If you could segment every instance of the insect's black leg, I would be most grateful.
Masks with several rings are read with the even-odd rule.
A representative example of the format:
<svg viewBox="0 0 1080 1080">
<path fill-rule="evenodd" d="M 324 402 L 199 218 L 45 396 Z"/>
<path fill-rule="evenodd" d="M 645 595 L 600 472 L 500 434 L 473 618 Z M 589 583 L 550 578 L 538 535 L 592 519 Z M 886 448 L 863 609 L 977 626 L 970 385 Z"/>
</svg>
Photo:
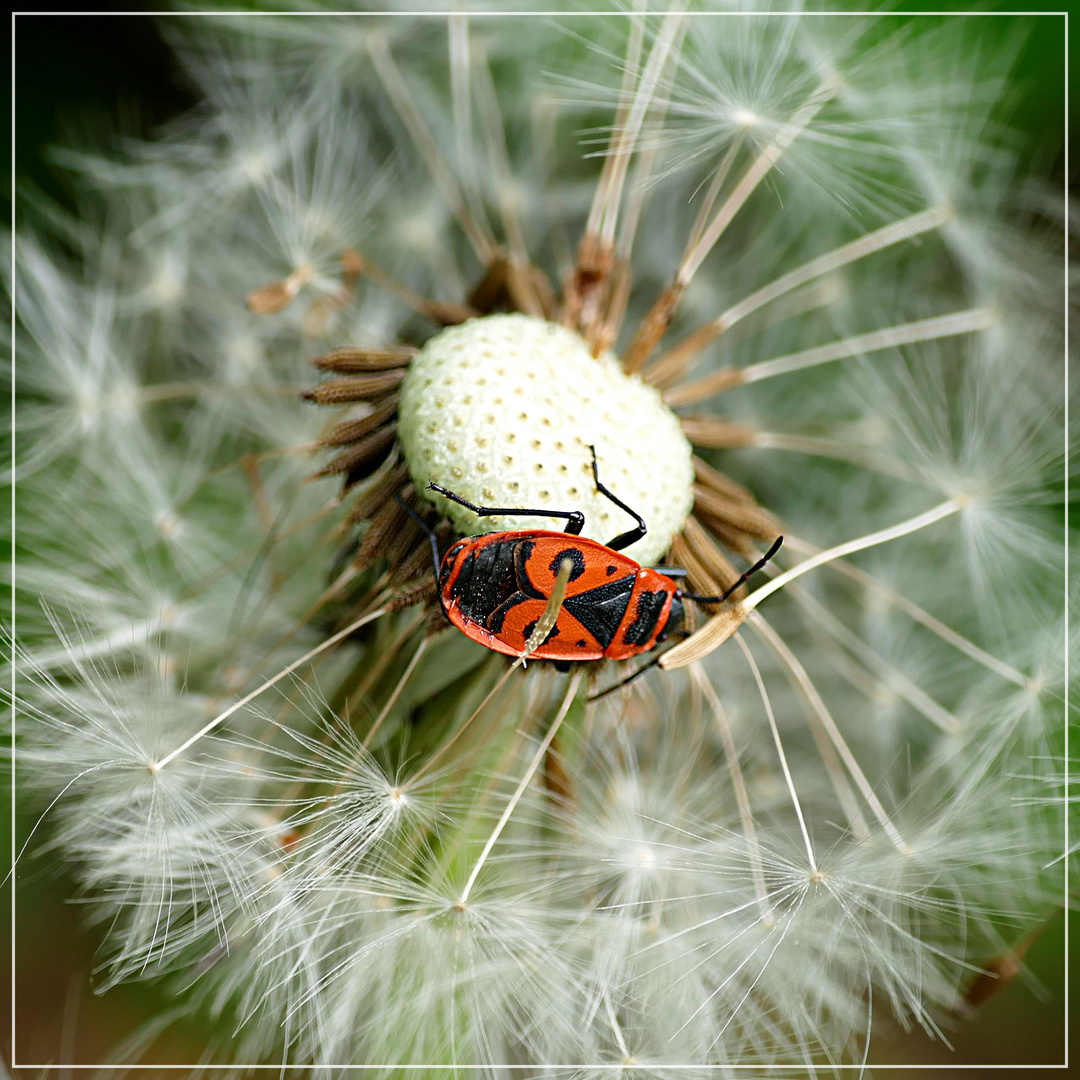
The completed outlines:
<svg viewBox="0 0 1080 1080">
<path fill-rule="evenodd" d="M 625 678 L 597 693 L 588 696 L 585 701 L 590 702 L 598 700 L 610 694 L 634 681 L 658 664 L 661 658 L 668 650 L 665 649 L 658 655 Z M 690 636 L 686 631 L 675 631 L 680 636 Z"/>
<path fill-rule="evenodd" d="M 581 511 L 563 511 L 543 509 L 482 507 L 474 505 L 463 498 L 435 483 L 429 483 L 428 488 L 471 510 L 479 516 L 528 516 L 551 517 L 566 519 L 568 523 L 564 532 L 573 535 L 580 535 L 584 525 L 584 517 Z"/>
<path fill-rule="evenodd" d="M 782 545 L 783 536 L 779 536 L 774 542 L 766 554 L 745 572 L 741 575 L 739 579 L 719 596 L 702 596 L 686 593 L 681 594 L 684 598 L 703 603 L 721 603 L 725 600 L 754 574 L 765 566 L 775 555 Z"/>
<path fill-rule="evenodd" d="M 637 520 L 636 527 L 613 538 L 606 546 L 613 550 L 618 551 L 629 546 L 644 537 L 647 532 L 646 524 L 640 515 L 620 500 L 599 481 L 595 447 L 590 444 L 589 448 L 592 454 L 592 466 L 595 485 L 598 491 Z"/>
<path fill-rule="evenodd" d="M 432 553 L 435 580 L 437 590 L 439 584 L 441 560 L 439 554 L 437 540 L 435 534 L 410 506 L 405 503 L 399 495 L 395 495 L 395 499 L 403 508 L 417 525 L 426 535 L 429 541 Z"/>
</svg>

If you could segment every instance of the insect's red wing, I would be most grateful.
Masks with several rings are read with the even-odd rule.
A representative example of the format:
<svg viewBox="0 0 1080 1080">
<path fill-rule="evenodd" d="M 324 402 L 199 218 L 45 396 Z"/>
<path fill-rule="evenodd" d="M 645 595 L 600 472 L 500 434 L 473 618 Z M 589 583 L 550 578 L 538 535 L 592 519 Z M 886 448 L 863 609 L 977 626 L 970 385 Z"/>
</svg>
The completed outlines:
<svg viewBox="0 0 1080 1080">
<path fill-rule="evenodd" d="M 464 618 L 455 605 L 447 610 L 451 622 L 469 638 L 495 651 L 512 656 L 519 656 L 525 651 L 526 643 L 546 608 L 546 600 L 526 598 L 512 598 L 504 607 L 500 629 L 497 635 L 477 622 Z M 569 660 L 593 660 L 602 658 L 604 654 L 603 646 L 568 611 L 562 610 L 549 638 L 530 655 L 536 659 Z"/>
<path fill-rule="evenodd" d="M 537 532 L 529 534 L 531 546 L 521 568 L 536 591 L 545 596 L 551 596 L 560 564 L 564 558 L 570 558 L 573 564 L 566 595 L 571 596 L 586 592 L 612 581 L 637 573 L 640 567 L 634 560 L 595 541 L 562 533 Z"/>
<path fill-rule="evenodd" d="M 673 598 L 677 587 L 670 578 L 652 569 L 644 568 L 638 571 L 634 589 L 622 620 L 605 653 L 611 659 L 626 659 L 655 648 L 658 637 L 668 622 Z"/>
<path fill-rule="evenodd" d="M 538 659 L 588 660 L 601 658 L 604 653 L 603 647 L 589 631 L 564 608 L 559 613 L 555 626 L 544 643 L 539 646 L 532 655 Z M 518 602 L 509 604 L 497 636 L 515 655 L 519 655 L 525 650 L 526 644 L 548 604 L 544 600 L 523 599 Z"/>
<path fill-rule="evenodd" d="M 563 606 L 551 634 L 532 654 L 537 659 L 568 660 L 592 660 L 614 655 L 609 645 L 620 627 L 639 574 L 648 574 L 634 560 L 592 540 L 557 532 L 524 530 L 510 533 L 490 534 L 462 542 L 456 557 L 452 548 L 443 559 L 453 563 L 444 574 L 442 597 L 447 616 L 468 638 L 506 655 L 520 655 L 545 609 L 563 560 L 570 559 L 571 571 Z M 517 590 L 505 596 L 496 609 L 477 604 L 472 580 L 462 588 L 458 575 L 467 572 L 474 557 L 478 566 L 491 552 L 489 574 L 512 549 Z M 621 631 L 616 655 L 628 656 L 638 652 Z M 575 598 L 581 598 L 576 611 L 571 611 Z"/>
</svg>

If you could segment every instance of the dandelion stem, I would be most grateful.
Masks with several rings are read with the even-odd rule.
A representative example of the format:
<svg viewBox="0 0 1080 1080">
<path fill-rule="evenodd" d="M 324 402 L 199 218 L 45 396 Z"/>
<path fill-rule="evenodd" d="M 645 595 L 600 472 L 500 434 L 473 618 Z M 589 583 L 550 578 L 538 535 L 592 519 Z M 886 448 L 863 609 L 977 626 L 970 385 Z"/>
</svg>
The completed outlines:
<svg viewBox="0 0 1080 1080">
<path fill-rule="evenodd" d="M 751 669 L 766 712 L 783 773 L 787 784 L 804 842 L 811 870 L 815 874 L 817 869 L 815 856 L 799 800 L 783 748 L 770 700 L 758 666 L 749 648 L 739 634 L 734 637 Z"/>
<path fill-rule="evenodd" d="M 871 449 L 824 438 L 786 433 L 760 431 L 754 433 L 748 445 L 756 448 L 781 450 L 845 461 L 865 469 L 914 483 L 920 479 L 914 470 L 893 456 L 875 452 Z"/>
<path fill-rule="evenodd" d="M 624 369 L 631 373 L 641 368 L 667 329 L 683 294 L 701 263 L 719 240 L 729 224 L 761 181 L 835 91 L 835 83 L 831 80 L 822 83 L 812 97 L 749 167 L 709 224 L 700 230 L 700 237 L 688 246 L 672 283 L 661 294 L 644 320 L 624 356 Z"/>
<path fill-rule="evenodd" d="M 885 328 L 750 365 L 744 368 L 722 368 L 703 378 L 666 391 L 663 399 L 670 408 L 695 403 L 735 387 L 841 359 L 909 344 L 986 330 L 993 323 L 993 315 L 988 309 L 979 308 Z"/>
<path fill-rule="evenodd" d="M 382 35 L 374 32 L 368 39 L 368 50 L 381 83 L 443 197 L 458 219 L 475 252 L 482 263 L 487 264 L 494 254 L 497 246 L 491 236 L 475 221 L 466 204 L 456 179 L 437 149 L 437 145 L 414 103 L 403 78 Z"/>
<path fill-rule="evenodd" d="M 583 677 L 583 672 L 579 670 L 571 678 L 559 710 L 548 731 L 489 838 L 463 889 L 458 905 L 464 906 L 481 869 L 528 785 L 537 771 L 571 706 Z"/>
<path fill-rule="evenodd" d="M 639 64 L 643 37 L 642 20 L 630 19 L 627 50 L 618 102 L 614 118 L 614 132 L 625 130 L 626 118 L 632 103 L 631 91 L 634 73 Z M 596 236 L 603 221 L 616 160 L 615 153 L 608 152 L 596 186 L 583 236 Z"/>
<path fill-rule="evenodd" d="M 652 190 L 649 180 L 654 170 L 659 154 L 659 147 L 653 144 L 642 151 L 638 165 L 635 170 L 634 179 L 621 225 L 617 249 L 618 256 L 629 266 L 633 250 L 633 244 L 648 197 Z"/>
<path fill-rule="evenodd" d="M 380 608 L 354 621 L 287 666 L 280 672 L 220 713 L 182 744 L 163 758 L 152 764 L 151 771 L 157 772 L 213 730 L 224 721 L 274 685 L 294 672 L 322 652 L 343 640 L 358 629 L 387 613 L 385 608 Z"/>
<path fill-rule="evenodd" d="M 741 370 L 742 382 L 747 383 L 803 369 L 833 360 L 908 344 L 985 330 L 993 323 L 993 314 L 985 308 L 978 308 L 882 329 L 797 353 L 751 365 Z"/>
<path fill-rule="evenodd" d="M 802 132 L 821 108 L 835 93 L 838 85 L 832 79 L 821 84 L 810 99 L 781 130 L 780 134 L 769 144 L 749 167 L 694 246 L 683 259 L 676 276 L 676 284 L 684 288 L 689 284 L 700 265 L 749 197 L 787 149 Z"/>
<path fill-rule="evenodd" d="M 611 1002 L 608 988 L 604 986 L 601 993 L 608 1019 L 617 1043 L 623 1056 L 623 1064 L 628 1063 L 633 1060 L 623 1034 L 622 1030 Z"/>
<path fill-rule="evenodd" d="M 503 228 L 512 255 L 519 265 L 528 265 L 529 257 L 514 194 L 513 176 L 505 138 L 505 127 L 499 111 L 498 99 L 486 55 L 478 46 L 475 64 L 477 97 Z M 533 308 L 526 313 L 543 318 L 538 300 L 530 295 Z"/>
<path fill-rule="evenodd" d="M 396 702 L 400 694 L 426 649 L 430 639 L 425 637 L 421 641 L 384 706 L 362 742 L 362 746 L 365 750 L 369 747 L 372 740 Z"/>
<path fill-rule="evenodd" d="M 822 551 L 780 575 L 752 593 L 737 605 L 747 613 L 755 608 L 766 598 L 800 576 L 837 558 L 879 545 L 920 530 L 963 509 L 968 502 L 964 496 L 956 496 L 923 513 L 891 527 L 863 536 Z"/>
<path fill-rule="evenodd" d="M 713 685 L 705 675 L 700 665 L 691 666 L 691 678 L 708 702 L 714 716 L 727 759 L 735 797 L 739 810 L 744 835 L 747 841 L 754 884 L 763 918 L 769 918 L 771 913 L 760 850 L 757 839 L 748 795 L 729 721 Z"/>
<path fill-rule="evenodd" d="M 332 706 L 344 716 L 350 716 L 355 709 L 359 708 L 374 684 L 382 677 L 387 667 L 394 661 L 405 644 L 422 625 L 425 620 L 423 613 L 419 611 L 415 617 L 402 627 L 384 647 L 378 649 L 374 658 L 365 658 L 360 660 L 355 670 L 360 676 L 355 686 L 351 691 L 339 710 L 336 700 Z"/>
<path fill-rule="evenodd" d="M 602 190 L 603 200 L 595 227 L 601 239 L 609 245 L 613 242 L 619 206 L 630 159 L 647 112 L 670 52 L 683 23 L 682 12 L 683 3 L 675 3 L 664 20 L 662 29 L 653 47 L 640 80 L 626 121 L 619 131 L 614 149 L 611 175 L 606 188 Z M 601 189 L 596 195 L 601 196 Z"/>
<path fill-rule="evenodd" d="M 705 324 L 677 343 L 645 370 L 644 378 L 651 383 L 665 382 L 684 368 L 691 358 L 736 324 L 763 306 L 800 287 L 872 254 L 937 228 L 949 220 L 948 210 L 932 208 L 902 219 L 835 249 L 789 272 L 745 298 L 714 320 Z"/>
<path fill-rule="evenodd" d="M 661 669 L 670 670 L 684 666 L 706 655 L 729 638 L 756 607 L 769 596 L 804 574 L 837 558 L 884 543 L 919 530 L 963 509 L 968 504 L 965 496 L 956 496 L 932 509 L 889 528 L 857 538 L 821 552 L 775 578 L 733 606 L 722 610 L 688 639 L 664 654 L 659 661 Z"/>
<path fill-rule="evenodd" d="M 744 423 L 734 423 L 712 416 L 695 415 L 682 417 L 681 424 L 684 433 L 694 446 L 723 449 L 746 448 L 775 449 L 825 457 L 848 462 L 863 468 L 899 478 L 914 483 L 921 479 L 913 469 L 892 457 L 876 452 L 873 448 L 819 437 L 763 431 Z"/>
<path fill-rule="evenodd" d="M 441 744 L 430 757 L 407 782 L 402 785 L 400 790 L 404 793 L 413 787 L 456 742 L 465 732 L 476 719 L 487 705 L 505 684 L 519 665 L 515 664 L 508 668 L 468 718 L 454 732 L 447 741 Z"/>
<path fill-rule="evenodd" d="M 704 236 L 705 229 L 716 200 L 741 149 L 745 138 L 745 129 L 739 131 L 716 170 L 691 231 L 683 255 L 684 260 Z"/>
<path fill-rule="evenodd" d="M 807 698 L 813 710 L 858 788 L 864 799 L 893 843 L 902 854 L 909 854 L 911 850 L 885 810 L 839 730 L 805 669 L 783 640 L 759 614 L 755 614 L 753 626 L 766 640 L 788 668 L 796 682 Z M 861 822 L 861 816 L 856 808 L 852 823 Z M 837 791 L 842 803 L 846 801 Z"/>
<path fill-rule="evenodd" d="M 852 831 L 861 839 L 867 839 L 870 835 L 870 830 L 865 821 L 847 776 L 826 731 L 825 725 L 820 722 L 821 714 L 827 711 L 808 675 L 780 637 L 768 625 L 760 614 L 756 612 L 750 618 L 750 624 L 766 642 L 786 667 L 793 680 L 802 691 L 810 706 L 809 730 L 814 739 L 837 797 L 844 811 Z"/>
<path fill-rule="evenodd" d="M 454 13 L 448 19 L 448 37 L 452 116 L 458 171 L 464 183 L 464 198 L 473 217 L 483 231 L 490 235 L 491 231 L 479 194 L 479 186 L 476 179 L 473 146 L 472 115 L 470 86 L 471 72 L 468 15 L 464 13 Z"/>
<path fill-rule="evenodd" d="M 897 221 L 860 237 L 798 267 L 755 292 L 722 314 L 717 321 L 725 330 L 769 302 L 809 282 L 884 249 L 940 227 L 949 220 L 950 214 L 947 209 L 933 207 Z"/>
<path fill-rule="evenodd" d="M 960 730 L 961 724 L 957 717 L 937 703 L 910 679 L 881 657 L 856 634 L 846 627 L 821 604 L 805 591 L 798 591 L 797 595 L 800 603 L 810 612 L 813 620 L 868 667 L 876 672 L 885 684 L 927 719 L 941 729 L 945 734 L 954 735 Z"/>
</svg>

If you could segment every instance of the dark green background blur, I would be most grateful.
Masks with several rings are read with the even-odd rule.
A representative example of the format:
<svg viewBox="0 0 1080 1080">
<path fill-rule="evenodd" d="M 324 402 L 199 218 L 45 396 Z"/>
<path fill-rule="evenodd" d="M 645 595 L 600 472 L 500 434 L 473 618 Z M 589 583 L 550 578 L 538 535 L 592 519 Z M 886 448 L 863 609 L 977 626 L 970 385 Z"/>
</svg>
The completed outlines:
<svg viewBox="0 0 1080 1080">
<path fill-rule="evenodd" d="M 157 127 L 197 103 L 160 34 L 169 24 L 140 16 L 18 16 L 15 20 L 15 175 L 19 224 L 31 224 L 38 213 L 35 192 L 74 210 L 76 203 L 70 178 L 49 162 L 49 145 L 109 146 L 110 132 L 149 138 Z M 92 993 L 95 932 L 81 930 L 79 906 L 68 902 L 76 890 L 61 870 L 54 872 L 39 859 L 19 868 L 17 1033 L 19 1060 L 41 1063 L 100 1062 L 141 1024 L 171 1005 L 163 990 L 142 985 L 121 987 L 100 998 Z M 1052 920 L 1029 954 L 1031 979 L 1018 981 L 988 1004 L 974 1022 L 954 1025 L 948 1032 L 956 1053 L 923 1037 L 889 1029 L 884 1002 L 879 1009 L 870 1062 L 972 1064 L 949 1073 L 954 1079 L 982 1074 L 977 1063 L 1063 1061 L 1065 920 L 1060 914 Z M 1023 136 L 1023 155 L 1031 172 L 1063 190 L 1066 182 L 1063 18 L 1027 18 L 1030 32 L 1018 65 L 1011 98 L 1001 108 Z M 180 1025 L 156 1045 L 151 1060 L 195 1062 L 205 1046 L 205 1033 Z M 894 1077 L 925 1077 L 937 1070 L 891 1070 Z M 1080 116 L 1075 89 L 1070 87 L 1070 116 Z M 939 4 L 908 4 L 906 10 L 940 10 Z M 1015 29 L 1014 21 L 1001 19 L 1002 36 Z M 10 1036 L 3 1035 L 4 1060 L 10 1061 Z M 29 818 L 18 823 L 23 838 L 34 823 Z M 995 1072 L 1000 1077 L 1024 1075 L 1016 1069 Z M 1080 925 L 1074 917 L 1074 941 L 1080 941 Z M 1 903 L 8 909 L 7 886 Z M 898 22 L 914 16 L 891 15 Z"/>
</svg>

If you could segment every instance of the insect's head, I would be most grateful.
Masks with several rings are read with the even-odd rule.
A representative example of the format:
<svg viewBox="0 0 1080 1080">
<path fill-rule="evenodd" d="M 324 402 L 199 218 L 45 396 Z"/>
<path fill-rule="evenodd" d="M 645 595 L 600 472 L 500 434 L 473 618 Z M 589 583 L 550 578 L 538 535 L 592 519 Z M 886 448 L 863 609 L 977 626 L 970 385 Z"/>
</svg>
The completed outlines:
<svg viewBox="0 0 1080 1080">
<path fill-rule="evenodd" d="M 661 642 L 671 633 L 676 632 L 682 629 L 685 616 L 681 590 L 676 589 L 672 597 L 667 619 L 656 638 L 657 643 Z"/>
</svg>

